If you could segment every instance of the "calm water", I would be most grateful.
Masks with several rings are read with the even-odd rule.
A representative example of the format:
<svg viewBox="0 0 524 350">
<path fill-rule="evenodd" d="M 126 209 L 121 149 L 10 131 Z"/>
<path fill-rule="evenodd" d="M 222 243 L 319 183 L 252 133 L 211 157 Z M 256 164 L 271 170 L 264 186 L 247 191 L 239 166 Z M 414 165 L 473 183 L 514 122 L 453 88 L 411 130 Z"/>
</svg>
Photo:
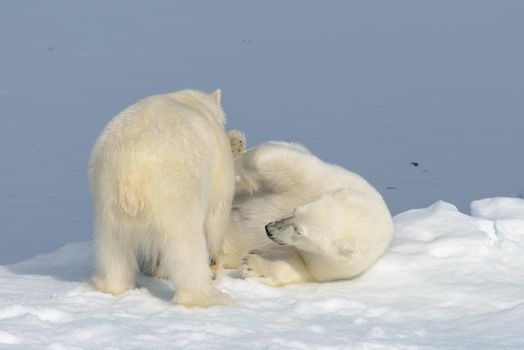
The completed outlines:
<svg viewBox="0 0 524 350">
<path fill-rule="evenodd" d="M 169 1 L 142 2 L 128 1 L 74 3 L 66 1 L 19 1 L 0 4 L 0 263 L 9 263 L 55 249 L 65 243 L 91 239 L 91 211 L 86 174 L 90 148 L 105 123 L 120 110 L 143 96 L 186 88 L 221 89 L 230 127 L 246 131 L 250 146 L 268 140 L 298 140 L 326 160 L 340 164 L 365 176 L 383 193 L 393 213 L 428 205 L 439 199 L 450 201 L 466 211 L 471 200 L 491 196 L 523 196 L 524 190 L 523 130 L 524 122 L 524 2 L 511 1 L 367 2 L 247 2 L 243 1 L 174 3 Z"/>
</svg>

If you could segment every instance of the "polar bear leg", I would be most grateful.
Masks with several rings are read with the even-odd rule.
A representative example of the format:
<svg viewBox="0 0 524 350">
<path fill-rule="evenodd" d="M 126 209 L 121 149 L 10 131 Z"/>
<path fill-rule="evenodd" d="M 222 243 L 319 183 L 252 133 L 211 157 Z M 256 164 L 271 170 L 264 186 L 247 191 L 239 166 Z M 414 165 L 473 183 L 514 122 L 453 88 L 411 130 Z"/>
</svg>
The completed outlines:
<svg viewBox="0 0 524 350">
<path fill-rule="evenodd" d="M 243 258 L 242 267 L 242 274 L 244 278 L 254 278 L 263 283 L 274 287 L 290 284 L 294 284 L 310 282 L 314 281 L 302 259 L 295 249 L 290 247 L 275 248 L 267 249 L 268 250 L 253 251 Z"/>
<path fill-rule="evenodd" d="M 220 193 L 221 191 L 218 193 L 223 196 L 208 214 L 205 223 L 205 229 L 207 240 L 208 253 L 207 260 L 209 264 L 210 259 L 213 263 L 213 272 L 215 273 L 222 268 L 223 262 L 225 257 L 223 249 L 224 239 L 226 233 L 229 225 L 230 215 L 230 211 L 225 208 L 231 208 L 231 201 L 232 203 L 231 193 Z M 231 199 L 227 199 L 228 196 Z"/>
<path fill-rule="evenodd" d="M 96 248 L 97 262 L 96 273 L 92 281 L 95 288 L 103 292 L 119 295 L 130 289 L 135 288 L 135 277 L 138 267 L 136 256 L 136 250 L 130 238 L 125 236 L 131 234 L 108 217 L 99 218 L 95 224 Z"/>
<path fill-rule="evenodd" d="M 249 193 L 253 194 L 262 190 L 277 193 L 284 192 L 296 186 L 297 179 L 304 176 L 301 166 L 304 158 L 303 154 L 310 152 L 297 145 L 266 144 L 247 151 L 236 157 L 235 162 L 236 186 L 236 193 Z M 291 148 L 293 152 L 288 152 Z"/>
<path fill-rule="evenodd" d="M 166 211 L 162 212 L 161 226 L 159 230 L 160 237 L 165 237 L 160 249 L 161 261 L 160 269 L 172 282 L 176 290 L 174 302 L 187 306 L 205 307 L 222 304 L 232 304 L 231 299 L 217 290 L 212 283 L 212 273 L 210 269 L 207 246 L 203 228 L 204 216 L 198 206 L 185 205 L 184 207 L 178 207 L 177 210 Z M 178 215 L 172 215 L 174 211 Z"/>
</svg>

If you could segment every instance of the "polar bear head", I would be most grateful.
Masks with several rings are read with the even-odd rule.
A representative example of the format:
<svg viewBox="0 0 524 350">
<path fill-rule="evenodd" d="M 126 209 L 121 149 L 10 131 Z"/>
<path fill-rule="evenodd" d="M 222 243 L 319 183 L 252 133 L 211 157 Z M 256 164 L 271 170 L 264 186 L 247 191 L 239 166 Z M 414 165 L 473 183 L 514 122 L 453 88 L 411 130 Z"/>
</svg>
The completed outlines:
<svg viewBox="0 0 524 350">
<path fill-rule="evenodd" d="M 343 258 L 351 254 L 357 247 L 360 238 L 368 232 L 373 221 L 372 211 L 366 209 L 369 199 L 362 193 L 346 189 L 341 189 L 324 193 L 314 200 L 297 207 L 292 215 L 284 217 L 270 223 L 265 227 L 267 236 L 276 243 L 282 245 L 290 245 L 307 252 L 335 258 Z"/>
<path fill-rule="evenodd" d="M 214 92 L 210 93 L 197 90 L 186 89 L 178 91 L 172 94 L 172 97 L 179 102 L 191 107 L 210 118 L 215 120 L 223 127 L 226 123 L 226 117 L 221 104 L 221 90 L 217 88 Z"/>
</svg>

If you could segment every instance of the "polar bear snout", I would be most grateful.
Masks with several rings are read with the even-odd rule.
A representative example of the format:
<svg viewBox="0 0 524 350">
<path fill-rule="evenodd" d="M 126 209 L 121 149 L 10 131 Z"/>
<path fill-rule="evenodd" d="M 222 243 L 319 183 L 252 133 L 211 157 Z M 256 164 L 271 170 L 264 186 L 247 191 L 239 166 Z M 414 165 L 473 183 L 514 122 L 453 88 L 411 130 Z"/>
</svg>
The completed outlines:
<svg viewBox="0 0 524 350">
<path fill-rule="evenodd" d="M 270 223 L 265 226 L 265 230 L 267 237 L 276 243 L 280 245 L 285 245 L 285 243 L 281 241 L 277 238 L 273 232 L 276 232 L 275 223 L 273 222 L 271 223 Z"/>
<path fill-rule="evenodd" d="M 269 229 L 269 225 L 271 224 L 267 224 L 265 227 L 265 231 L 267 236 L 271 239 L 273 236 L 273 235 Z"/>
<path fill-rule="evenodd" d="M 270 223 L 265 226 L 266 235 L 267 235 L 269 239 L 280 245 L 287 245 L 291 243 L 291 237 L 295 232 L 294 226 L 292 222 L 292 216 L 289 216 Z"/>
</svg>

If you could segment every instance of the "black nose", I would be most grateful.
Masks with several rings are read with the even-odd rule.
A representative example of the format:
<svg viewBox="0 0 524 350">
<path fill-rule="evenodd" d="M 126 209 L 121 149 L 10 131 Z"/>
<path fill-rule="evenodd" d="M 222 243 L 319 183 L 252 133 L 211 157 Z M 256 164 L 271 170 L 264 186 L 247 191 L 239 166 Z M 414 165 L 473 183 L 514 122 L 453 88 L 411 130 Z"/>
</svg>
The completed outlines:
<svg viewBox="0 0 524 350">
<path fill-rule="evenodd" d="M 273 237 L 273 235 L 269 230 L 268 228 L 269 224 L 265 226 L 265 229 L 266 233 L 269 238 Z"/>
</svg>

